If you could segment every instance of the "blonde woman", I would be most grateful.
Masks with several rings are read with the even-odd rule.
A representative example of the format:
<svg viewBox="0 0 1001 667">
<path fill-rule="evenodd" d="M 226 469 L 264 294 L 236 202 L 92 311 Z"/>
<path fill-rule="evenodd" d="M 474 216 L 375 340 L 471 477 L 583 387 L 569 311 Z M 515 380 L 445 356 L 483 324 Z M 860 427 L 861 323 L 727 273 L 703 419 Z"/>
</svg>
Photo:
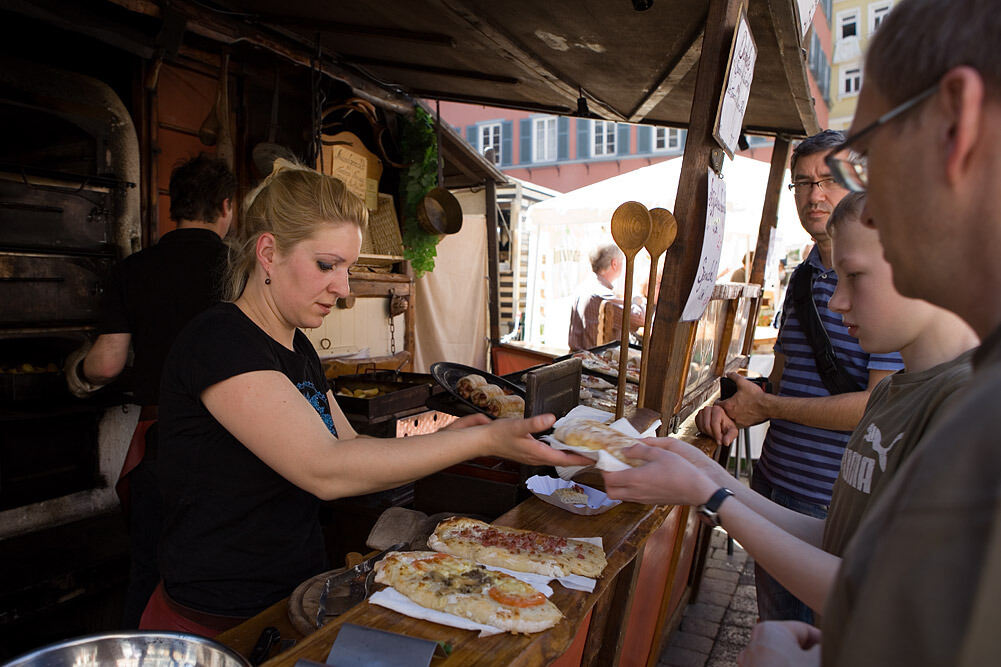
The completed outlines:
<svg viewBox="0 0 1001 667">
<path fill-rule="evenodd" d="M 358 438 L 329 392 L 318 357 L 300 328 L 317 328 L 339 298 L 349 294 L 348 271 L 357 258 L 367 214 L 364 204 L 336 179 L 281 161 L 255 194 L 230 243 L 228 301 L 206 311 L 181 333 L 165 365 L 160 408 L 161 438 L 159 472 L 165 503 L 165 527 L 160 546 L 161 584 L 146 607 L 141 628 L 181 630 L 211 636 L 259 612 L 288 595 L 296 585 L 328 567 L 317 514 L 321 501 L 383 490 L 404 484 L 456 463 L 483 455 L 496 455 L 536 465 L 573 465 L 584 460 L 549 448 L 529 435 L 550 427 L 553 416 L 487 422 L 485 417 L 464 420 L 460 428 L 408 439 Z"/>
</svg>

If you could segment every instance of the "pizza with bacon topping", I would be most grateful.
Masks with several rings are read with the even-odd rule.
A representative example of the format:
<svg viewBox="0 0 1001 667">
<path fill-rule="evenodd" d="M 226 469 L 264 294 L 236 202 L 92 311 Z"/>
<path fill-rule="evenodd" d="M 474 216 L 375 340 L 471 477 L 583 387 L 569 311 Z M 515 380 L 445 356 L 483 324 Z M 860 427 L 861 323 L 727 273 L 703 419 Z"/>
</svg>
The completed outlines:
<svg viewBox="0 0 1001 667">
<path fill-rule="evenodd" d="M 598 577 L 606 565 L 605 554 L 601 548 L 588 542 L 531 531 L 495 526 L 474 519 L 454 517 L 442 521 L 428 539 L 428 546 L 434 550 L 473 560 L 480 563 L 521 571 L 559 577 L 575 574 L 590 577 Z"/>
<path fill-rule="evenodd" d="M 420 552 L 392 552 L 375 565 L 375 581 L 389 585 L 419 605 L 435 610 L 449 613 L 514 633 L 534 633 L 550 628 L 562 619 L 560 610 L 540 592 L 528 584 L 505 573 L 490 570 L 472 561 L 442 553 L 424 551 Z"/>
</svg>

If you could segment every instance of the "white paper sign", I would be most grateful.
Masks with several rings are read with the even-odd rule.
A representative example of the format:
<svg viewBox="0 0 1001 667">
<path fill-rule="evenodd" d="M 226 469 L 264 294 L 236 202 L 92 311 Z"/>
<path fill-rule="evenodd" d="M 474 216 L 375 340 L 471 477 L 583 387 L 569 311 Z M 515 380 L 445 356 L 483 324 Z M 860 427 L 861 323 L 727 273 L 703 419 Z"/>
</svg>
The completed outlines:
<svg viewBox="0 0 1001 667">
<path fill-rule="evenodd" d="M 736 151 L 745 113 L 756 62 L 757 50 L 745 15 L 742 12 L 738 26 L 726 86 L 720 107 L 717 125 L 716 138 L 731 158 Z"/>
<path fill-rule="evenodd" d="M 800 21 L 801 33 L 801 43 L 805 38 L 812 22 L 819 0 L 797 0 L 797 4 Z"/>
<path fill-rule="evenodd" d="M 681 321 L 695 321 L 701 317 L 710 301 L 717 277 L 723 240 L 726 205 L 726 190 L 724 181 L 715 174 L 712 169 L 708 169 L 708 187 L 706 225 L 700 262 L 691 291 L 682 314 Z"/>
</svg>

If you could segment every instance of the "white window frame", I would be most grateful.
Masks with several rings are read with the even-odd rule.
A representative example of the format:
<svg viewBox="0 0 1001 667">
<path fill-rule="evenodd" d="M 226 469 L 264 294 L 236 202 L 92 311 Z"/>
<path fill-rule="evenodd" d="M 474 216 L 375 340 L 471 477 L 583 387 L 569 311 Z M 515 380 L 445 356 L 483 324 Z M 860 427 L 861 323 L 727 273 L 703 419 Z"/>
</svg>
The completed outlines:
<svg viewBox="0 0 1001 667">
<path fill-rule="evenodd" d="M 678 128 L 655 127 L 654 130 L 652 151 L 657 152 L 664 152 L 675 151 L 681 148 L 681 132 Z"/>
<path fill-rule="evenodd" d="M 597 157 L 602 157 L 616 155 L 617 151 L 616 140 L 617 124 L 613 121 L 596 120 L 592 122 L 591 133 L 591 138 L 592 156 Z"/>
<path fill-rule="evenodd" d="M 850 67 L 841 67 L 839 75 L 839 96 L 843 98 L 857 96 L 862 84 L 862 70 L 858 65 Z M 852 85 L 853 90 L 848 90 L 846 84 L 853 79 L 855 80 L 853 87 Z"/>
<path fill-rule="evenodd" d="M 878 24 L 884 20 L 893 6 L 892 0 L 888 0 L 883 2 L 871 4 L 868 8 L 869 20 L 869 35 L 873 34 L 878 29 Z"/>
<path fill-rule="evenodd" d="M 835 25 L 836 35 L 836 39 L 840 41 L 848 39 L 857 38 L 861 37 L 861 24 L 858 7 L 849 10 L 845 10 L 837 13 Z M 845 24 L 853 21 L 855 25 L 855 35 L 847 36 L 842 35 Z"/>
<path fill-rule="evenodd" d="M 494 164 L 500 164 L 501 160 L 502 123 L 498 122 L 496 123 L 485 123 L 478 126 L 479 150 L 481 154 L 486 155 L 488 149 L 494 148 L 493 160 Z"/>
<path fill-rule="evenodd" d="M 532 124 L 532 162 L 552 162 L 557 160 L 558 148 L 558 120 L 556 116 L 533 117 Z"/>
</svg>

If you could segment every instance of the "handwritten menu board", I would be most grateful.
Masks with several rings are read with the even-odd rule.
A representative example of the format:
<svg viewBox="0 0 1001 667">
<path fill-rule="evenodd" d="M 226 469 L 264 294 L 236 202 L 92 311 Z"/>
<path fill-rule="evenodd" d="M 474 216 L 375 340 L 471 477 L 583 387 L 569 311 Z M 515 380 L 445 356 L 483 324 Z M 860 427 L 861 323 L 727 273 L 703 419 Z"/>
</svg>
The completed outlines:
<svg viewBox="0 0 1001 667">
<path fill-rule="evenodd" d="M 708 187 L 706 225 L 700 261 L 691 292 L 682 313 L 681 321 L 694 321 L 700 319 L 711 298 L 717 277 L 723 240 L 726 208 L 726 190 L 724 181 L 714 173 L 712 169 L 708 169 Z"/>
<path fill-rule="evenodd" d="M 715 122 L 713 136 L 731 159 L 736 151 L 748 100 L 757 56 L 757 49 L 747 21 L 746 14 L 741 10 L 731 50 L 724 91 Z"/>
</svg>

